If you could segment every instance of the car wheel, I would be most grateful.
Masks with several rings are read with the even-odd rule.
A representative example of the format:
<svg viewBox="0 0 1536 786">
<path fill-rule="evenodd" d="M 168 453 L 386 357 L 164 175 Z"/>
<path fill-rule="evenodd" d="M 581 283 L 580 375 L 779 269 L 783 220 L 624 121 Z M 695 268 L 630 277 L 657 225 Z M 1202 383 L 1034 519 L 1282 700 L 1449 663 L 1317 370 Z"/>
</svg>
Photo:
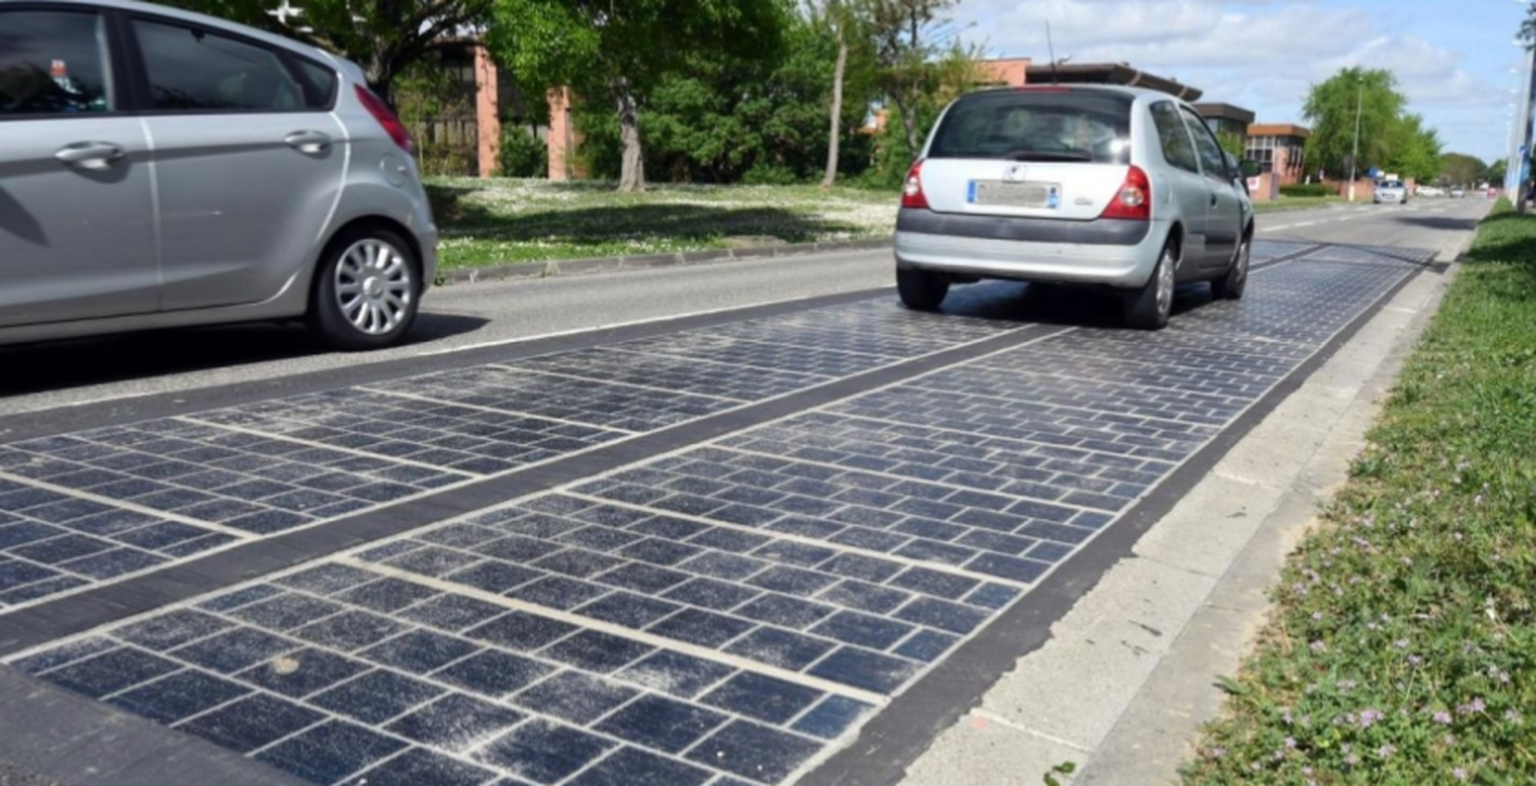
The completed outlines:
<svg viewBox="0 0 1536 786">
<path fill-rule="evenodd" d="M 1211 281 L 1212 296 L 1216 299 L 1237 300 L 1242 298 L 1245 290 L 1251 259 L 1251 238 L 1244 236 L 1225 277 Z"/>
<path fill-rule="evenodd" d="M 331 244 L 317 271 L 318 280 L 313 290 L 308 316 L 309 327 L 317 336 L 337 349 L 355 351 L 383 348 L 399 342 L 408 332 L 417 315 L 422 289 L 419 261 L 408 243 L 395 233 L 381 229 L 358 229 L 344 233 Z"/>
<path fill-rule="evenodd" d="M 1129 327 L 1146 330 L 1158 330 L 1165 327 L 1169 321 L 1176 286 L 1175 275 L 1178 262 L 1178 244 L 1171 239 L 1161 253 L 1157 265 L 1147 283 L 1140 289 L 1127 293 L 1125 301 L 1125 319 Z"/>
<path fill-rule="evenodd" d="M 950 285 L 949 279 L 941 274 L 921 269 L 898 267 L 897 272 L 898 293 L 903 304 L 908 308 L 921 311 L 933 311 L 939 308 L 946 296 Z"/>
</svg>

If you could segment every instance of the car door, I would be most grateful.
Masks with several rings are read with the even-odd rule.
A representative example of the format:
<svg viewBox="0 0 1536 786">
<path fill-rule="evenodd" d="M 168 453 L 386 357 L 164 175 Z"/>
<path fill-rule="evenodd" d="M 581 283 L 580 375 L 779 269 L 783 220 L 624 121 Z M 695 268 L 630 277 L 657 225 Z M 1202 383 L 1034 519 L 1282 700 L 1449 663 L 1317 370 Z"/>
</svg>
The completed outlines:
<svg viewBox="0 0 1536 786">
<path fill-rule="evenodd" d="M 1227 166 L 1226 157 L 1217 140 L 1203 119 L 1191 108 L 1182 105 L 1181 110 L 1194 140 L 1197 155 L 1209 194 L 1209 206 L 1206 231 L 1207 251 L 1206 268 L 1224 270 L 1234 257 L 1242 231 L 1241 200 L 1234 188 L 1234 176 Z"/>
<path fill-rule="evenodd" d="M 107 317 L 152 312 L 157 308 L 159 279 L 151 173 L 145 136 L 138 120 L 124 114 L 120 85 L 114 82 L 107 18 L 92 11 L 41 6 L 0 5 L 0 327 Z"/>
<path fill-rule="evenodd" d="M 1158 167 L 1153 184 L 1154 199 L 1161 204 L 1165 199 L 1156 195 L 1161 192 L 1169 194 L 1168 201 L 1176 210 L 1185 228 L 1182 258 L 1178 273 L 1179 280 L 1195 279 L 1208 263 L 1207 237 L 1211 194 L 1200 169 L 1193 139 L 1175 104 L 1171 100 L 1155 102 L 1149 106 L 1167 167 Z"/>
<path fill-rule="evenodd" d="M 149 15 L 135 15 L 129 25 L 138 54 L 137 63 L 147 105 L 145 123 L 153 141 L 160 208 L 164 310 L 182 310 L 262 301 L 274 297 L 292 283 L 324 234 L 338 199 L 346 166 L 345 128 L 330 113 L 337 84 L 335 70 L 273 46 L 227 32 Z"/>
</svg>

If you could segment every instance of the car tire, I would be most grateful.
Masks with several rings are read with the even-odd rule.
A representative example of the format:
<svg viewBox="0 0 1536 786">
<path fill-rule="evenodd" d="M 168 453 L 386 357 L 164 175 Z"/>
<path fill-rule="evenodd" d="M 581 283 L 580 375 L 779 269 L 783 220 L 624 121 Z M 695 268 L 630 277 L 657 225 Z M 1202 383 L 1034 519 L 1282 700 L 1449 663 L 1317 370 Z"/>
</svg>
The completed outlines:
<svg viewBox="0 0 1536 786">
<path fill-rule="evenodd" d="M 944 275 L 930 271 L 913 268 L 898 267 L 896 273 L 898 292 L 902 303 L 909 309 L 921 311 L 937 311 L 948 293 L 950 282 Z"/>
<path fill-rule="evenodd" d="M 1126 294 L 1124 304 L 1125 321 L 1129 327 L 1144 330 L 1160 330 L 1168 325 L 1176 286 L 1175 277 L 1178 261 L 1179 246 L 1175 240 L 1170 239 L 1162 251 L 1157 264 L 1144 287 Z"/>
<path fill-rule="evenodd" d="M 1251 259 L 1252 240 L 1246 234 L 1242 239 L 1233 260 L 1224 276 L 1211 282 L 1211 287 L 1213 299 L 1224 300 L 1238 300 L 1242 298 L 1246 287 Z"/>
<path fill-rule="evenodd" d="M 360 227 L 341 233 L 328 247 L 318 266 L 307 315 L 308 326 L 317 337 L 334 348 L 345 351 L 363 351 L 383 348 L 399 343 L 407 334 L 416 318 L 423 289 L 420 262 L 411 245 L 397 234 L 386 229 Z"/>
</svg>

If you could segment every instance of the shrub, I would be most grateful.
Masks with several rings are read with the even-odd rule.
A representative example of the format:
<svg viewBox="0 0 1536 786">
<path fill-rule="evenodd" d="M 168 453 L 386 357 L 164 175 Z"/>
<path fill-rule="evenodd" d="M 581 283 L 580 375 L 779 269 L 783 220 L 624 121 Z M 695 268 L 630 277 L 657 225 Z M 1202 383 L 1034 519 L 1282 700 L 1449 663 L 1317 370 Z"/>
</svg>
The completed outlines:
<svg viewBox="0 0 1536 786">
<path fill-rule="evenodd" d="M 503 177 L 526 178 L 545 178 L 548 173 L 548 145 L 521 125 L 504 125 L 498 159 L 498 175 Z"/>
<path fill-rule="evenodd" d="M 1312 184 L 1300 184 L 1282 185 L 1279 189 L 1280 194 L 1285 197 L 1311 198 L 1337 196 L 1337 188 L 1333 185 L 1322 183 L 1314 183 Z"/>
</svg>

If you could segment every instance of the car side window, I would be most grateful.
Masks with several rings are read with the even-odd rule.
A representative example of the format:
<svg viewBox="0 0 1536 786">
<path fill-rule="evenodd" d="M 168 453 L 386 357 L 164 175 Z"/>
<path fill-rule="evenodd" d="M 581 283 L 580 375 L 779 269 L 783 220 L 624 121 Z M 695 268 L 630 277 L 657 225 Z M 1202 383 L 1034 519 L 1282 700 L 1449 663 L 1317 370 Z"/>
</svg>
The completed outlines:
<svg viewBox="0 0 1536 786">
<path fill-rule="evenodd" d="M 273 112 L 302 111 L 306 108 L 305 91 L 278 52 L 201 29 L 135 19 L 133 26 L 142 54 L 153 107 L 158 110 L 190 112 L 227 111 Z"/>
<path fill-rule="evenodd" d="M 0 10 L 0 120 L 22 117 L 110 112 L 114 107 L 105 27 L 101 16 L 89 12 L 41 10 Z"/>
<path fill-rule="evenodd" d="M 1202 118 L 1187 108 L 1181 108 L 1189 128 L 1189 133 L 1194 139 L 1196 151 L 1202 168 L 1206 175 L 1223 181 L 1227 180 L 1227 173 L 1225 156 L 1218 142 Z"/>
<path fill-rule="evenodd" d="M 1155 124 L 1165 160 L 1173 166 L 1199 175 L 1196 153 L 1188 130 L 1181 118 L 1177 109 L 1172 102 L 1163 101 L 1151 105 L 1150 110 Z"/>
</svg>

